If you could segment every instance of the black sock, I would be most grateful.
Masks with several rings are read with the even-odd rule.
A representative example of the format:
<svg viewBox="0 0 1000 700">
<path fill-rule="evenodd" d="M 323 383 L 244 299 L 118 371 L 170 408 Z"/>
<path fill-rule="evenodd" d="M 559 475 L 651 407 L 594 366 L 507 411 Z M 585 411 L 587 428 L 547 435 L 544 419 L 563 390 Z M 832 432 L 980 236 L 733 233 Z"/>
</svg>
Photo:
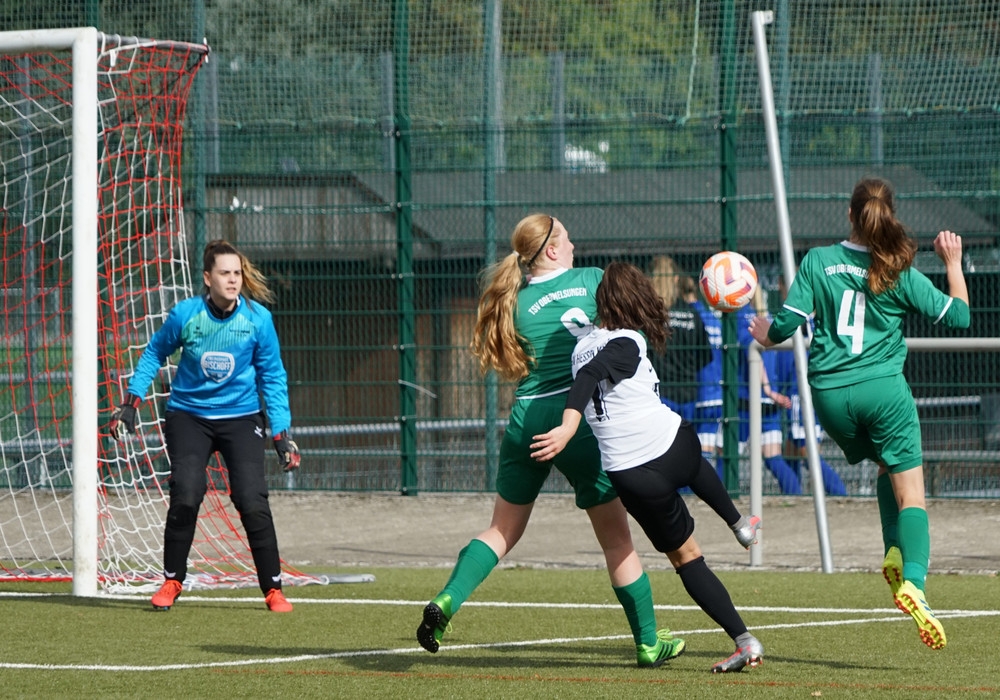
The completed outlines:
<svg viewBox="0 0 1000 700">
<path fill-rule="evenodd" d="M 746 633 L 747 629 L 739 614 L 735 608 L 725 587 L 704 561 L 704 556 L 680 566 L 676 571 L 690 597 L 734 640 L 740 635 Z"/>
</svg>

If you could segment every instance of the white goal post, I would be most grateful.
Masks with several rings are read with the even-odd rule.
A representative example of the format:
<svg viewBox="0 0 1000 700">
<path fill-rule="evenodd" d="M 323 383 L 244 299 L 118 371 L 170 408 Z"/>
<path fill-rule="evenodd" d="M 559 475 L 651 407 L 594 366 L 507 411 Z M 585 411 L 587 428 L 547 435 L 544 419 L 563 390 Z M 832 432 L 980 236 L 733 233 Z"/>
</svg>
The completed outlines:
<svg viewBox="0 0 1000 700">
<path fill-rule="evenodd" d="M 78 340 L 73 347 L 72 385 L 73 543 L 73 594 L 79 596 L 95 595 L 97 591 L 98 542 L 97 537 L 98 387 L 97 312 L 98 297 L 97 258 L 98 205 L 97 164 L 98 138 L 97 101 L 97 68 L 98 32 L 94 27 L 85 28 L 7 32 L 0 33 L 0 55 L 15 55 L 31 52 L 72 50 L 72 208 L 73 252 L 72 271 L 73 337 Z"/>
<path fill-rule="evenodd" d="M 773 11 L 754 11 L 751 17 L 752 28 L 757 62 L 769 161 L 774 191 L 783 277 L 790 286 L 795 275 L 795 268 L 782 160 L 779 142 L 769 59 L 764 26 L 773 22 Z M 817 447 L 816 427 L 811 395 L 808 389 L 806 350 L 802 333 L 798 329 L 792 337 L 797 380 L 800 388 L 801 409 L 811 478 L 814 486 L 814 500 L 823 572 L 829 573 L 833 570 L 823 486 L 823 479 Z M 760 428 L 760 405 L 758 400 L 750 407 L 751 431 L 752 437 L 754 413 L 756 412 L 758 436 Z M 760 547 L 751 550 L 751 564 L 760 559 Z M 760 500 L 754 501 L 752 480 L 751 489 L 751 513 L 756 505 L 759 512 Z M 759 397 L 760 388 L 754 395 L 751 378 L 750 396 Z M 754 369 L 750 368 L 750 377 L 754 376 Z"/>
<path fill-rule="evenodd" d="M 0 212 L 0 350 L 0 581 L 72 581 L 73 595 L 92 596 L 101 591 L 146 591 L 162 581 L 162 540 L 170 471 L 160 423 L 173 367 L 162 372 L 140 410 L 137 434 L 120 445 L 110 438 L 106 426 L 148 341 L 174 304 L 194 293 L 182 204 L 181 167 L 183 122 L 194 77 L 210 53 L 206 45 L 105 35 L 92 28 L 0 32 L 0 164 L 5 190 Z M 228 496 L 228 477 L 219 459 L 208 465 L 209 488 L 200 514 L 185 587 L 254 586 L 256 569 Z M 286 582 L 321 582 L 323 577 L 305 576 L 285 566 Z"/>
<path fill-rule="evenodd" d="M 74 595 L 155 590 L 162 581 L 162 537 L 169 496 L 170 468 L 161 421 L 174 367 L 169 360 L 140 407 L 136 434 L 119 444 L 108 434 L 108 423 L 149 340 L 175 304 L 194 293 L 182 202 L 181 170 L 183 125 L 194 79 L 210 52 L 204 44 L 105 35 L 92 28 L 0 32 L 0 171 L 4 184 L 0 216 L 0 505 L 0 581 L 72 581 Z M 186 589 L 257 586 L 256 570 L 239 518 L 229 498 L 228 471 L 217 456 L 205 467 L 208 483 L 189 557 Z M 283 578 L 287 584 L 347 582 L 343 577 L 308 575 L 283 564 Z"/>
</svg>

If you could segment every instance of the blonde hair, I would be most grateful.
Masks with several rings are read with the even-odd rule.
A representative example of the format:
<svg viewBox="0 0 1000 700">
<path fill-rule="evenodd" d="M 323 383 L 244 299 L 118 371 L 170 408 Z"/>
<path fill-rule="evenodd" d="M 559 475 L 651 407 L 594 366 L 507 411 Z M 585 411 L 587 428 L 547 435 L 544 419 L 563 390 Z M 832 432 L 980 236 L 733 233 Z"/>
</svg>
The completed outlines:
<svg viewBox="0 0 1000 700">
<path fill-rule="evenodd" d="M 895 216 L 894 192 L 891 183 L 881 178 L 864 178 L 856 184 L 851 197 L 849 214 L 853 232 L 869 249 L 871 260 L 869 268 L 868 286 L 874 294 L 879 294 L 895 286 L 901 272 L 911 266 L 916 253 L 917 247 L 904 226 Z"/>
<path fill-rule="evenodd" d="M 217 256 L 222 255 L 235 255 L 239 257 L 242 270 L 242 280 L 243 294 L 249 299 L 262 303 L 273 303 L 274 295 L 268 286 L 266 278 L 246 256 L 231 243 L 222 239 L 211 240 L 206 244 L 203 256 L 203 272 L 210 272 L 214 269 Z M 202 293 L 208 290 L 203 286 Z"/>
<path fill-rule="evenodd" d="M 525 340 L 516 329 L 516 313 L 518 294 L 526 283 L 525 276 L 528 265 L 533 264 L 551 238 L 555 218 L 546 214 L 532 214 L 522 219 L 514 229 L 511 240 L 512 253 L 483 270 L 480 277 L 482 292 L 478 303 L 477 318 L 470 347 L 472 354 L 478 358 L 483 374 L 492 368 L 504 379 L 517 380 L 527 376 L 534 362 Z"/>
<path fill-rule="evenodd" d="M 658 256 L 653 259 L 650 274 L 653 287 L 663 300 L 667 308 L 673 306 L 677 299 L 689 290 L 684 289 L 683 279 L 677 264 L 670 256 Z"/>
</svg>

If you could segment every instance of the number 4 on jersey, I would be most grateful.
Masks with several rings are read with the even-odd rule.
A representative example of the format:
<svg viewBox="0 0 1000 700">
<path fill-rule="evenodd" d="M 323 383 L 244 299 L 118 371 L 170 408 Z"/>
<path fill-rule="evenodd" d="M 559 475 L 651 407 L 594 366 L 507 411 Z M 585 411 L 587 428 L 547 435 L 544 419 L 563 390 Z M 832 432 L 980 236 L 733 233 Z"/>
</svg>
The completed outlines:
<svg viewBox="0 0 1000 700">
<path fill-rule="evenodd" d="M 864 333 L 864 322 L 866 299 L 865 294 L 851 290 L 844 290 L 838 316 L 838 335 L 851 337 L 851 354 L 856 355 L 862 352 Z M 853 310 L 853 323 L 851 318 Z"/>
</svg>

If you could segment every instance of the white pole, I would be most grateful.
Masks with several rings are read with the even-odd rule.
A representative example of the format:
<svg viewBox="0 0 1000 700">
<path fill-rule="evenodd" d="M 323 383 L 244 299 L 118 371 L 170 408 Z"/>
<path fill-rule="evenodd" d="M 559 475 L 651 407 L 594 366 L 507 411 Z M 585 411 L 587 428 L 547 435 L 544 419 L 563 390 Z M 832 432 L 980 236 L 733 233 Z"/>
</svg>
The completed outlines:
<svg viewBox="0 0 1000 700">
<path fill-rule="evenodd" d="M 97 163 L 98 141 L 97 96 L 97 30 L 93 28 L 78 29 L 72 45 L 73 61 L 72 197 L 73 255 L 72 265 L 73 283 L 73 360 L 72 383 L 73 419 L 73 595 L 78 596 L 94 596 L 98 593 L 97 580 L 98 547 L 97 534 L 98 434 L 98 352 L 97 348 L 98 288 L 97 264 L 98 256 L 98 202 Z"/>
<path fill-rule="evenodd" d="M 752 13 L 752 24 L 760 83 L 762 105 L 777 213 L 779 239 L 783 273 L 786 285 L 790 286 L 795 274 L 795 268 L 781 156 L 764 25 L 773 22 L 773 11 L 757 11 Z M 801 332 L 797 331 L 793 337 L 793 342 L 796 370 L 799 385 L 803 424 L 805 429 L 808 460 L 812 485 L 823 572 L 832 573 L 833 567 L 822 473 L 817 447 L 814 412 L 807 377 L 807 363 L 804 342 Z M 760 392 L 751 395 L 751 402 L 760 402 Z"/>
<path fill-rule="evenodd" d="M 750 514 L 762 517 L 762 451 L 761 447 L 762 413 L 760 397 L 762 386 L 761 374 L 762 357 L 757 344 L 753 342 L 748 350 L 748 394 L 751 398 L 749 402 L 749 433 L 748 446 L 750 457 Z M 758 534 L 758 543 L 750 546 L 750 566 L 760 566 L 762 562 L 762 535 Z"/>
</svg>

